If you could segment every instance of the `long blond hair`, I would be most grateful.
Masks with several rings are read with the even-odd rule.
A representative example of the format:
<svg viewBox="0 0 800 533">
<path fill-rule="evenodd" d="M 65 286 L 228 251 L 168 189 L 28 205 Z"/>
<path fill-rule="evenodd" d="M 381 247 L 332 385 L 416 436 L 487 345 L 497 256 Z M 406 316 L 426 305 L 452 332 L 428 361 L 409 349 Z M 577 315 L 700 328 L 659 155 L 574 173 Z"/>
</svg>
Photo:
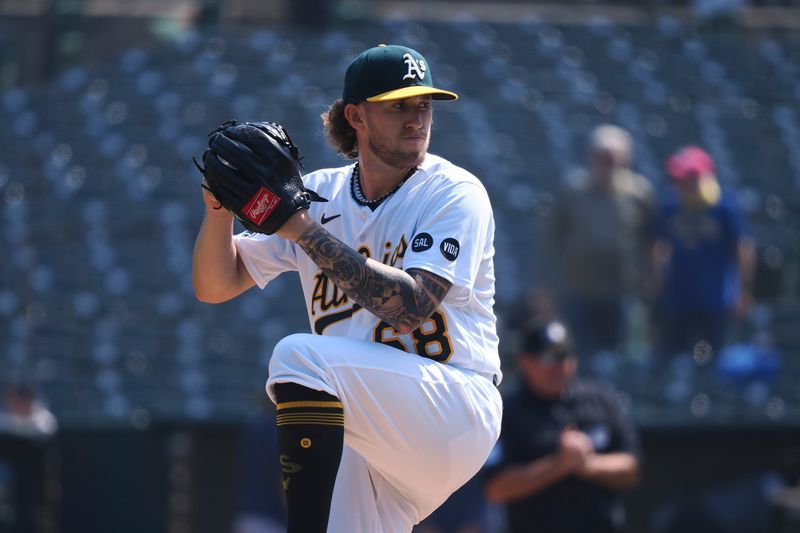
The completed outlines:
<svg viewBox="0 0 800 533">
<path fill-rule="evenodd" d="M 344 115 L 344 111 L 346 104 L 341 98 L 332 103 L 326 111 L 321 114 L 325 134 L 329 145 L 333 147 L 339 155 L 347 159 L 356 159 L 358 156 L 358 149 L 355 130 Z"/>
</svg>

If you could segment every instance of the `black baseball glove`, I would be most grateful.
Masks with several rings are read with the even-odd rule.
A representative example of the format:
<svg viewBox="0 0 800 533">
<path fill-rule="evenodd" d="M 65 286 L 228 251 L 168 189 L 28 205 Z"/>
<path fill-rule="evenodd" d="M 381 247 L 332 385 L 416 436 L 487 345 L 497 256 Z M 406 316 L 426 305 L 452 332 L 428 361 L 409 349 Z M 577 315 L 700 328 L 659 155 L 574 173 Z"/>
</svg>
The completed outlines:
<svg viewBox="0 0 800 533">
<path fill-rule="evenodd" d="M 202 155 L 203 166 L 193 159 L 205 179 L 204 187 L 250 231 L 273 235 L 295 212 L 309 207 L 311 201 L 327 201 L 315 192 L 305 188 L 301 178 L 299 152 L 282 125 L 268 122 L 252 122 L 238 123 L 233 119 L 222 124 L 209 134 L 209 146 Z"/>
</svg>

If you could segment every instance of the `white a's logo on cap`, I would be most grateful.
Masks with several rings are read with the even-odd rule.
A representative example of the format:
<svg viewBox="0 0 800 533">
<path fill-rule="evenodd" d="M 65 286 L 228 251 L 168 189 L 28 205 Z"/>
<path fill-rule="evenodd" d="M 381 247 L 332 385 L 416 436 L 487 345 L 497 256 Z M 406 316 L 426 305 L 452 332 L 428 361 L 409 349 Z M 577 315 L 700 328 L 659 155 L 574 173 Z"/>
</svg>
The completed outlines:
<svg viewBox="0 0 800 533">
<path fill-rule="evenodd" d="M 418 62 L 410 53 L 406 53 L 403 57 L 404 61 L 408 67 L 408 72 L 403 78 L 403 80 L 409 79 L 413 79 L 418 76 L 420 80 L 424 80 L 426 69 L 425 61 L 421 58 Z"/>
</svg>

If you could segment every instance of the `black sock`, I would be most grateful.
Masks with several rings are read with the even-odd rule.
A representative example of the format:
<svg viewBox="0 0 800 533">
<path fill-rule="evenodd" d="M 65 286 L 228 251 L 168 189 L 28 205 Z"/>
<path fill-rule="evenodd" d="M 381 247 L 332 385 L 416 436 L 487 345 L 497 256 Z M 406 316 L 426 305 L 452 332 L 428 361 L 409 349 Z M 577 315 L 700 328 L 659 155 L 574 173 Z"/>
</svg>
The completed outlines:
<svg viewBox="0 0 800 533">
<path fill-rule="evenodd" d="M 344 418 L 342 405 L 335 396 L 293 383 L 275 383 L 274 388 L 277 404 L 277 431 L 281 466 L 283 471 L 283 481 L 287 504 L 288 526 L 287 533 L 326 533 L 335 480 L 342 454 L 344 431 Z"/>
</svg>

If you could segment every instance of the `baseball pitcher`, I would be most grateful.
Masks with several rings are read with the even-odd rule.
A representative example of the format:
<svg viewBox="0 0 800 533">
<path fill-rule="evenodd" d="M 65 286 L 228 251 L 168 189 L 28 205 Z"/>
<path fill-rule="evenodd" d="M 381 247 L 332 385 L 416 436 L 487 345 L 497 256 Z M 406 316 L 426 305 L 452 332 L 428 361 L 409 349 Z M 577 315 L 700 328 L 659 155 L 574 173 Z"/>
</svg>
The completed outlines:
<svg viewBox="0 0 800 533">
<path fill-rule="evenodd" d="M 497 388 L 501 375 L 494 313 L 494 217 L 487 192 L 476 176 L 440 157 L 428 153 L 434 101 L 458 99 L 456 94 L 433 87 L 431 65 L 415 50 L 397 45 L 382 45 L 363 51 L 347 68 L 342 95 L 321 117 L 329 143 L 352 164 L 301 175 L 298 150 L 282 126 L 265 122 L 225 123 L 211 133 L 202 164 L 205 210 L 193 257 L 193 282 L 198 299 L 212 303 L 227 301 L 256 285 L 263 288 L 283 271 L 299 272 L 312 333 L 293 334 L 278 342 L 270 359 L 267 393 L 276 405 L 280 460 L 283 471 L 290 533 L 407 533 L 480 469 L 498 437 L 503 406 Z M 233 236 L 233 217 L 249 230 Z"/>
</svg>

